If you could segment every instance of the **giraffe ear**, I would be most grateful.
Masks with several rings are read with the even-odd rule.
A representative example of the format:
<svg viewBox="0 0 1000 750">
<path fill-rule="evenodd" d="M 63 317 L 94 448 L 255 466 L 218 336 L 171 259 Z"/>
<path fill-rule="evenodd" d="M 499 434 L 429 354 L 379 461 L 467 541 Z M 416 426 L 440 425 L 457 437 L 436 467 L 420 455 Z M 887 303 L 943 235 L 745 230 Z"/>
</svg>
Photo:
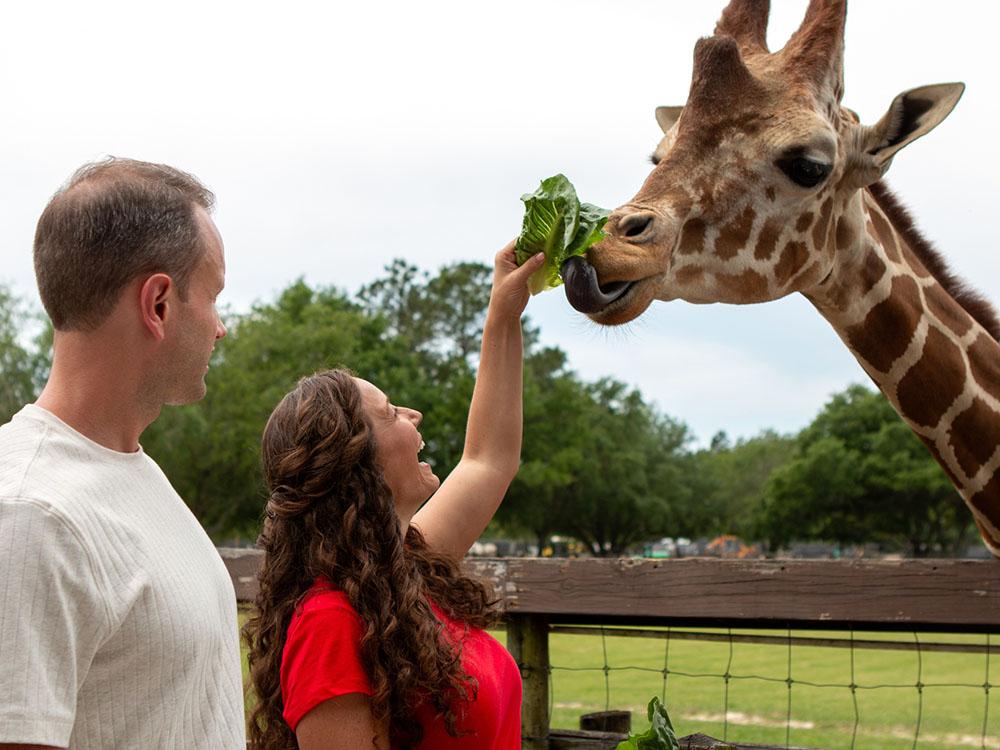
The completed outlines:
<svg viewBox="0 0 1000 750">
<path fill-rule="evenodd" d="M 684 106 L 661 106 L 656 108 L 655 113 L 656 120 L 664 133 L 667 133 L 679 118 Z"/>
<path fill-rule="evenodd" d="M 963 83 L 946 83 L 926 86 L 905 91 L 895 98 L 886 114 L 870 131 L 866 151 L 873 161 L 873 166 L 882 173 L 887 169 L 892 158 L 902 148 L 929 132 L 947 117 L 956 105 L 965 88 Z"/>
</svg>

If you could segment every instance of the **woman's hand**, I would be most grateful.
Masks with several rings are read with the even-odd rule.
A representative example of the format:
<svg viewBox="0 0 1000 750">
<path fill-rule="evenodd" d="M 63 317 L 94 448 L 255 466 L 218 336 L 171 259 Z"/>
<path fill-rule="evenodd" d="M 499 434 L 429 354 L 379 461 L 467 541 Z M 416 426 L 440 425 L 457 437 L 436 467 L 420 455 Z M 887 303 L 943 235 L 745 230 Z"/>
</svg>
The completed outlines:
<svg viewBox="0 0 1000 750">
<path fill-rule="evenodd" d="M 544 253 L 538 253 L 530 258 L 521 266 L 517 267 L 514 249 L 515 241 L 510 241 L 495 257 L 494 273 L 488 313 L 499 317 L 519 319 L 527 304 L 530 294 L 527 286 L 529 277 L 543 265 Z"/>
</svg>

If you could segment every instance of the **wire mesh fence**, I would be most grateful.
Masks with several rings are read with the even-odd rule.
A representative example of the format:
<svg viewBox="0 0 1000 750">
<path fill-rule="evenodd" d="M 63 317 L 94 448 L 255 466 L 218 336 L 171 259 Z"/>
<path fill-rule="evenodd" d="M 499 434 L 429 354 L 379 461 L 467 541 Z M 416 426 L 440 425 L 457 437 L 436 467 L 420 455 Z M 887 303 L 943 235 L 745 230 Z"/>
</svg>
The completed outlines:
<svg viewBox="0 0 1000 750">
<path fill-rule="evenodd" d="M 1000 749 L 1000 712 L 991 711 L 991 662 L 1000 652 L 997 636 L 912 633 L 758 631 L 727 629 L 624 628 L 594 626 L 554 626 L 550 628 L 549 715 L 552 727 L 574 727 L 581 712 L 631 708 L 636 726 L 642 726 L 645 703 L 655 694 L 666 704 L 680 733 L 703 732 L 728 741 L 761 742 L 782 747 L 814 747 L 828 750 L 876 748 L 880 750 L 974 747 Z"/>
<path fill-rule="evenodd" d="M 1000 647 L 1000 568 L 995 561 L 949 560 L 687 560 L 490 558 L 464 561 L 466 572 L 491 582 L 504 612 L 507 646 L 523 674 L 522 746 L 531 750 L 550 750 L 551 729 L 575 729 L 583 712 L 630 708 L 636 729 L 645 726 L 645 706 L 654 695 L 665 701 L 680 735 L 715 736 L 736 744 L 759 743 L 771 747 L 896 750 L 1000 747 L 1000 711 L 991 705 L 993 663 Z M 260 551 L 224 549 L 220 549 L 240 602 L 254 600 Z"/>
</svg>

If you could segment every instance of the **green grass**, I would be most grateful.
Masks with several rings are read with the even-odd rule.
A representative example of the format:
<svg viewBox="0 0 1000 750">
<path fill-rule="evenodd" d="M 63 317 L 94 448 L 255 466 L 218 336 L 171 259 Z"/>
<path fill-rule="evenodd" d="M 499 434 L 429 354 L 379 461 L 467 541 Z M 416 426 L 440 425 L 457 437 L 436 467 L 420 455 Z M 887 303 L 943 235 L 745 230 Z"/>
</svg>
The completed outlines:
<svg viewBox="0 0 1000 750">
<path fill-rule="evenodd" d="M 856 713 L 851 692 L 851 650 L 797 645 L 791 649 L 792 689 L 788 689 L 789 651 L 785 646 L 722 643 L 670 640 L 655 639 L 555 634 L 550 637 L 552 728 L 578 728 L 579 715 L 608 708 L 632 710 L 634 730 L 646 727 L 645 707 L 652 695 L 663 696 L 676 729 L 682 735 L 700 732 L 722 739 L 783 745 L 787 738 L 790 745 L 835 750 L 850 748 Z M 987 697 L 983 688 L 987 673 L 986 655 L 854 649 L 854 663 L 858 723 L 855 747 L 861 750 L 909 750 L 914 747 L 920 699 L 918 676 L 923 685 L 918 748 L 925 750 L 980 748 Z M 989 702 L 986 748 L 1000 748 L 1000 696 Z M 920 641 L 983 643 L 985 636 L 924 635 Z M 908 634 L 855 634 L 864 639 L 913 640 Z M 796 633 L 792 635 L 846 637 L 844 633 Z M 670 672 L 664 685 L 663 667 L 666 656 Z M 723 713 L 728 700 L 728 729 L 723 725 Z M 994 682 L 1000 672 L 1000 663 L 991 671 Z M 730 672 L 727 700 L 724 672 Z M 503 643 L 506 637 L 502 631 L 494 634 Z M 604 675 L 605 647 L 609 672 Z M 791 693 L 790 724 L 786 721 Z"/>
<path fill-rule="evenodd" d="M 851 650 L 833 648 L 793 647 L 791 651 L 792 689 L 788 688 L 789 650 L 783 646 L 729 644 L 670 640 L 665 703 L 680 734 L 699 732 L 736 741 L 785 744 L 789 695 L 791 691 L 791 720 L 787 738 L 790 745 L 830 749 L 849 748 L 856 716 L 851 691 Z M 918 717 L 918 669 L 923 688 L 918 748 L 980 747 L 986 700 L 986 657 L 982 654 L 925 653 L 854 649 L 854 676 L 858 714 L 856 748 L 912 749 Z M 551 637 L 553 727 L 577 728 L 579 714 L 607 708 L 632 709 L 634 728 L 645 727 L 644 707 L 652 695 L 664 696 L 664 665 L 667 641 L 651 639 L 608 637 L 557 634 Z M 986 747 L 1000 747 L 1000 699 L 991 702 Z M 983 643 L 984 636 L 921 636 L 920 640 Z M 731 678 L 728 685 L 729 731 L 722 723 L 727 699 L 724 675 L 728 668 Z M 913 639 L 905 634 L 869 636 L 865 639 Z M 846 634 L 794 633 L 800 635 L 846 637 Z M 603 673 L 605 645 L 610 673 Z M 975 687 L 941 687 L 937 684 L 979 686 Z"/>
</svg>

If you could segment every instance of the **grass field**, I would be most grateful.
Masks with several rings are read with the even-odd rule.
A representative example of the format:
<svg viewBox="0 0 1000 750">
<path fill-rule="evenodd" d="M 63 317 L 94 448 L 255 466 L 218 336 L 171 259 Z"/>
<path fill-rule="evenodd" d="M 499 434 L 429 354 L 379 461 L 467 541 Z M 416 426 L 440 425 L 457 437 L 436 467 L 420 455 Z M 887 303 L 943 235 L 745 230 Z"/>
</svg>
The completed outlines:
<svg viewBox="0 0 1000 750">
<path fill-rule="evenodd" d="M 851 691 L 851 651 L 847 649 L 794 646 L 791 650 L 791 714 L 787 723 L 789 651 L 786 647 L 673 640 L 665 640 L 553 633 L 551 640 L 553 727 L 577 728 L 580 714 L 612 708 L 632 710 L 634 729 L 645 728 L 645 707 L 652 695 L 663 696 L 665 656 L 669 656 L 665 701 L 679 735 L 700 732 L 733 741 L 784 744 L 795 746 L 837 750 L 850 748 L 855 722 L 855 709 Z M 983 686 L 990 666 L 984 654 L 925 653 L 854 649 L 854 669 L 858 721 L 854 747 L 863 750 L 944 750 L 954 748 L 1000 748 L 1000 696 L 989 701 Z M 986 636 L 922 635 L 920 641 L 983 643 Z M 855 635 L 859 638 L 913 640 L 913 635 Z M 728 689 L 728 730 L 722 721 L 727 703 L 724 672 L 731 674 Z M 842 633 L 793 633 L 793 635 L 847 637 Z M 988 735 L 983 745 L 984 716 Z M 605 676 L 605 648 L 609 670 Z M 495 635 L 504 643 L 504 632 Z"/>
<path fill-rule="evenodd" d="M 679 734 L 699 732 L 736 741 L 785 744 L 787 723 L 789 745 L 829 749 L 850 748 L 856 715 L 851 692 L 851 651 L 847 649 L 796 646 L 791 649 L 791 722 L 787 722 L 789 693 L 789 650 L 783 646 L 730 644 L 675 640 L 670 642 L 665 701 Z M 919 748 L 981 747 L 987 696 L 983 686 L 988 671 L 985 654 L 925 653 L 854 649 L 854 661 L 858 722 L 855 747 L 881 750 L 912 749 L 920 712 Z M 652 639 L 609 637 L 554 634 L 551 639 L 553 727 L 577 728 L 579 714 L 608 707 L 633 710 L 633 727 L 645 727 L 644 707 L 652 695 L 663 696 L 666 641 Z M 990 700 L 985 748 L 1000 748 L 1000 701 Z M 921 641 L 983 643 L 985 636 L 921 635 Z M 731 673 L 728 691 L 728 731 L 722 726 L 727 694 L 723 673 Z M 868 639 L 913 639 L 904 634 L 864 637 Z M 605 646 L 610 670 L 606 679 L 603 671 Z M 916 688 L 919 671 L 923 699 Z M 793 633 L 808 636 L 848 634 Z M 805 684 L 845 686 L 818 687 Z M 752 675 L 770 680 L 746 678 Z"/>
</svg>

